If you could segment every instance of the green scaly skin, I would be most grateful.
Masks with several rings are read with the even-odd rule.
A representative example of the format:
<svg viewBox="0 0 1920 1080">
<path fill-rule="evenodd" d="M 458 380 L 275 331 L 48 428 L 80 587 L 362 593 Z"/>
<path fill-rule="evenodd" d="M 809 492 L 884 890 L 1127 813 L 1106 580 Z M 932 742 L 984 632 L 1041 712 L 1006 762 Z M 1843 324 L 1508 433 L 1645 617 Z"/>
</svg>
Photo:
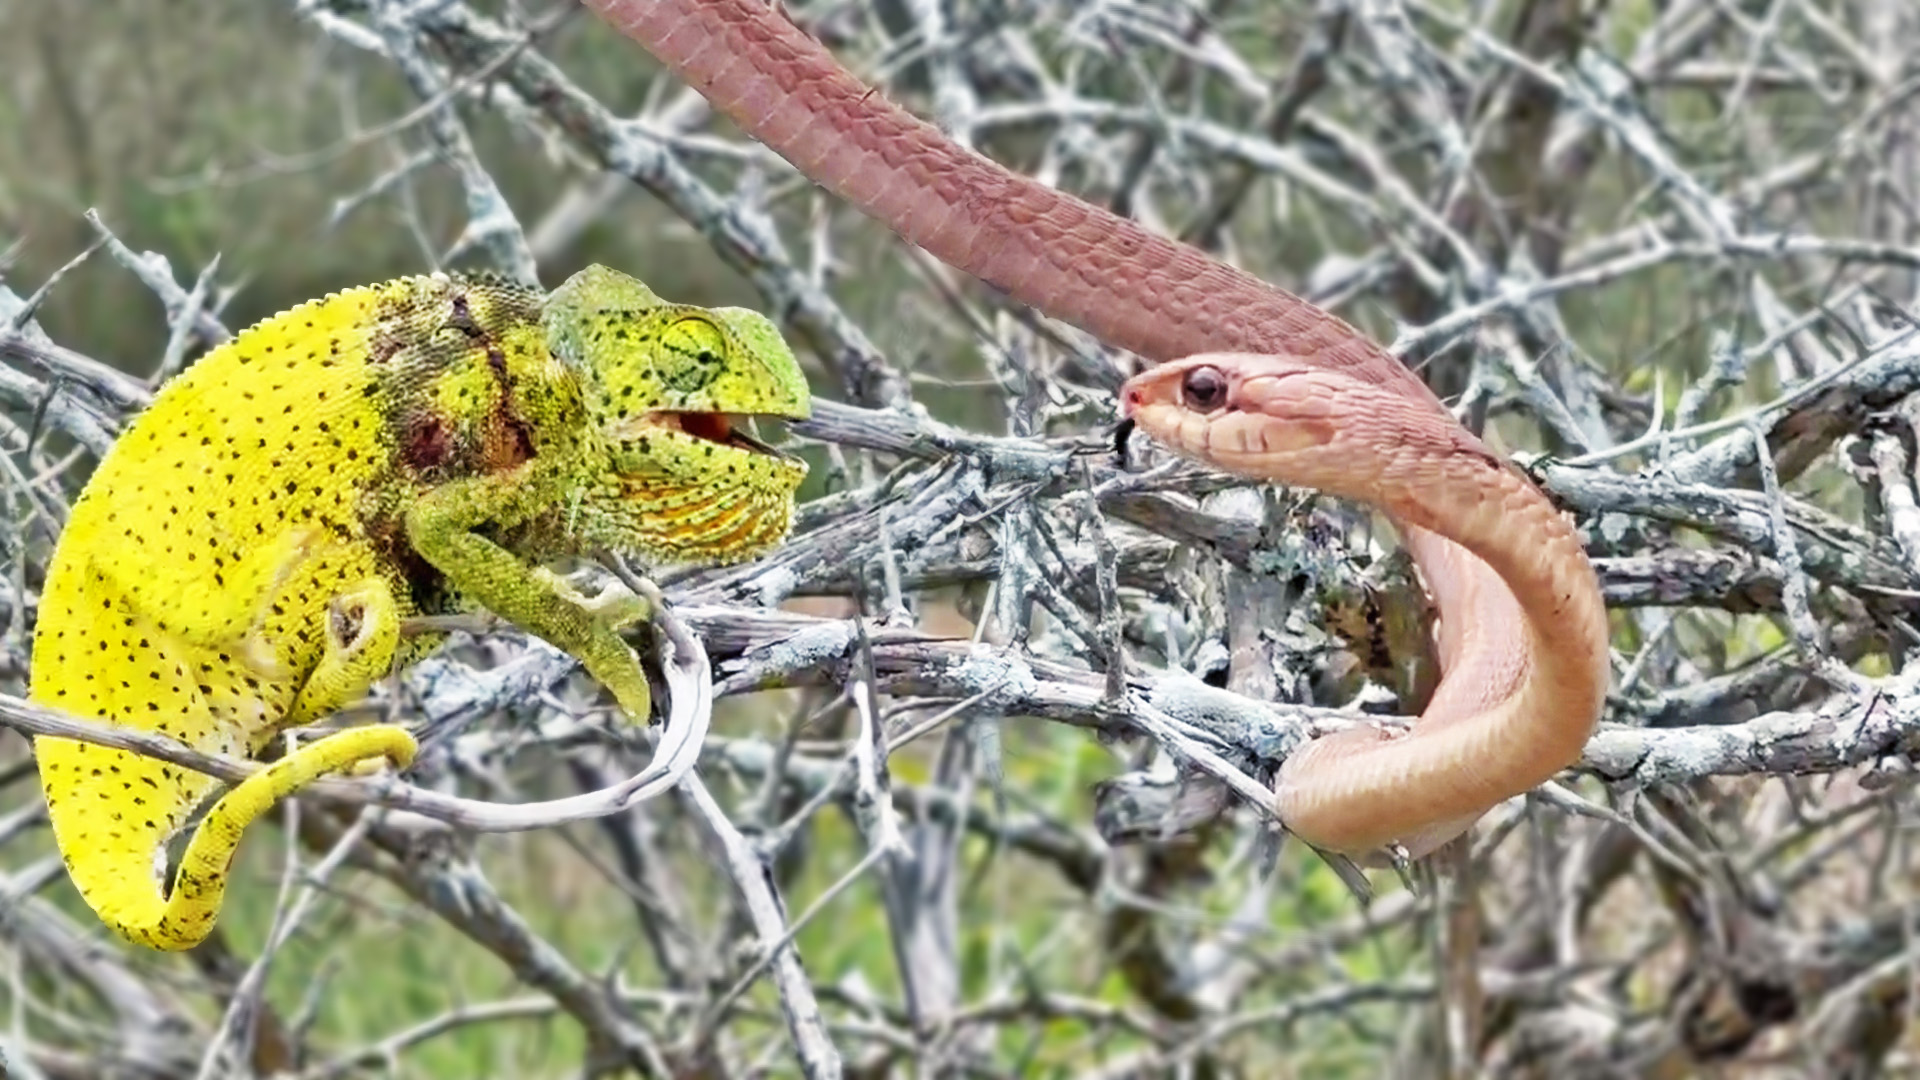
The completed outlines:
<svg viewBox="0 0 1920 1080">
<path fill-rule="evenodd" d="M 404 619 L 488 610 L 576 657 L 636 724 L 650 718 L 648 680 L 619 630 L 648 614 L 638 597 L 588 604 L 540 564 L 609 550 L 660 563 L 724 563 L 758 555 L 786 538 L 805 465 L 731 434 L 720 413 L 807 417 L 811 401 L 804 375 L 772 324 L 752 311 L 667 304 L 635 279 L 596 265 L 547 295 L 500 279 L 432 274 L 342 291 L 269 318 L 213 351 L 165 387 L 108 454 L 77 501 L 48 569 L 35 635 L 30 698 L 78 715 L 169 735 L 203 752 L 259 757 L 285 729 L 314 723 L 364 695 L 372 682 L 430 652 L 441 635 L 401 635 Z M 128 752 L 59 738 L 36 739 L 36 756 L 56 838 L 75 885 L 105 923 L 130 941 L 164 950 L 191 948 L 210 932 L 223 898 L 232 857 L 245 827 L 282 797 L 326 773 L 410 762 L 417 747 L 404 727 L 375 725 L 347 728 L 296 748 L 219 799 L 191 835 L 169 888 L 166 847 L 216 785 L 211 778 Z"/>
</svg>

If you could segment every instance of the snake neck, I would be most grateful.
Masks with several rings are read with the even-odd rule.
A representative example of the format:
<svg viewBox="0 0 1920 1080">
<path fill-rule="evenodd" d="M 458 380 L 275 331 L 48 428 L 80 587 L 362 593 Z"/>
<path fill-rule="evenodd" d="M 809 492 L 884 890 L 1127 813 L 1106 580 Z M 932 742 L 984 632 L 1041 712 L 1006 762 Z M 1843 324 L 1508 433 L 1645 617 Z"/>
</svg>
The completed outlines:
<svg viewBox="0 0 1920 1080">
<path fill-rule="evenodd" d="M 586 0 L 587 5 L 644 46 L 742 129 L 789 161 L 809 178 L 944 262 L 983 280 L 1023 303 L 1078 326 L 1108 344 L 1160 363 L 1196 352 L 1231 351 L 1312 354 L 1320 362 L 1439 404 L 1425 384 L 1373 342 L 1336 316 L 1235 267 L 1004 167 L 952 140 L 849 75 L 819 43 L 758 0 Z"/>
</svg>

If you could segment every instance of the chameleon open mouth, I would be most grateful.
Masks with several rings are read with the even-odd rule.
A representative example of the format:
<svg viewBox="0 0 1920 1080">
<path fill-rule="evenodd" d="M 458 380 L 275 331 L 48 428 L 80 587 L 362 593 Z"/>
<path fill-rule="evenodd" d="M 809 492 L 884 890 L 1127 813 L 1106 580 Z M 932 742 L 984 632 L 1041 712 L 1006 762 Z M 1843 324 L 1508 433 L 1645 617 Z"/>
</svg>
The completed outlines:
<svg viewBox="0 0 1920 1080">
<path fill-rule="evenodd" d="M 711 413 L 707 412 L 661 412 L 654 414 L 653 420 L 660 426 L 680 431 L 697 439 L 790 461 L 799 461 L 795 456 L 763 442 L 754 434 L 740 426 L 744 422 L 751 422 L 755 417 L 751 414 Z"/>
</svg>

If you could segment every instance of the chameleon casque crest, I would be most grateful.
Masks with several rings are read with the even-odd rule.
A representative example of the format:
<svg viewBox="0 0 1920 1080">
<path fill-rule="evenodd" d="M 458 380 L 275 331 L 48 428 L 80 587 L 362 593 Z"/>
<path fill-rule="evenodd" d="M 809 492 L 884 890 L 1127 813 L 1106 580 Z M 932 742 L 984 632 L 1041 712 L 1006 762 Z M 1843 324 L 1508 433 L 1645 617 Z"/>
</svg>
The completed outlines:
<svg viewBox="0 0 1920 1080">
<path fill-rule="evenodd" d="M 784 540 L 806 466 L 734 429 L 735 415 L 809 416 L 810 394 L 800 367 L 772 324 L 754 311 L 666 304 L 636 279 L 595 265 L 548 294 L 500 278 L 433 274 L 342 291 L 266 319 L 211 352 L 166 386 L 105 457 L 78 500 L 48 568 L 32 650 L 31 699 L 78 715 L 168 735 L 206 753 L 260 756 L 283 730 L 318 721 L 364 695 L 372 681 L 425 655 L 442 636 L 400 633 L 409 616 L 489 610 L 573 655 L 609 691 L 631 722 L 647 723 L 651 699 L 642 666 L 618 631 L 645 616 L 644 602 L 622 591 L 614 602 L 586 601 L 540 563 L 609 549 L 660 563 L 721 563 L 752 557 Z M 208 934 L 223 899 L 229 865 L 244 828 L 278 799 L 327 772 L 412 759 L 416 743 L 401 726 L 351 726 L 300 746 L 222 796 L 192 833 L 169 884 L 167 846 L 218 783 L 210 777 L 118 749 L 42 736 L 35 748 L 56 839 L 74 883 L 105 923 L 127 939 L 158 949 L 190 948 Z"/>
</svg>

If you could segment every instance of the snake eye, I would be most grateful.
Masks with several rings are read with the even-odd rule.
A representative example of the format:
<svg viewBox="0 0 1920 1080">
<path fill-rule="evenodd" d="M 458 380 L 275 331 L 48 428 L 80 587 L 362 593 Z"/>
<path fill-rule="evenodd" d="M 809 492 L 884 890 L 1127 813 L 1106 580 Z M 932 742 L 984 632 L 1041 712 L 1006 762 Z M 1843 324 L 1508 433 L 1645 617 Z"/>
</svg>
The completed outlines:
<svg viewBox="0 0 1920 1080">
<path fill-rule="evenodd" d="M 1211 412 L 1225 405 L 1228 389 L 1227 378 L 1217 367 L 1201 366 L 1187 372 L 1182 382 L 1182 394 L 1185 405 L 1202 412 Z"/>
</svg>

